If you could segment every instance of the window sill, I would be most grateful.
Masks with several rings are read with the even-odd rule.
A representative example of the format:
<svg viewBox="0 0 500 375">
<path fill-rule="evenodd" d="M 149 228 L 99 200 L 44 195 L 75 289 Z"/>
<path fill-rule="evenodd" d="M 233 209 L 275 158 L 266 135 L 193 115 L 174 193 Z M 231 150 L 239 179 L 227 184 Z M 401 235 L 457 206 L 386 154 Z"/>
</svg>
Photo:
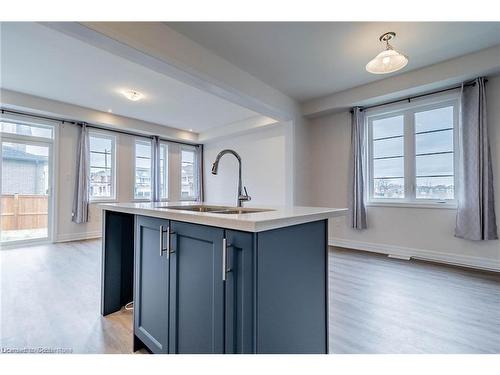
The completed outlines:
<svg viewBox="0 0 500 375">
<path fill-rule="evenodd" d="M 372 201 L 370 202 L 366 202 L 366 207 L 383 207 L 406 208 L 419 208 L 442 209 L 446 209 L 457 210 L 457 203 L 453 202 L 440 203 L 434 202 L 393 202 L 395 201 L 389 202 Z"/>
</svg>

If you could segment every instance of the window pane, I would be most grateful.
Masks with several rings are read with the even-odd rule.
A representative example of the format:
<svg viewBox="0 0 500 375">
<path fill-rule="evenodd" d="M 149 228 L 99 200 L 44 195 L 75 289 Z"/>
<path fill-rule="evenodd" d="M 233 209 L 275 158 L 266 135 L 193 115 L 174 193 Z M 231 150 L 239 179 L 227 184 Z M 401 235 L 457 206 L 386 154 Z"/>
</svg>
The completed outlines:
<svg viewBox="0 0 500 375">
<path fill-rule="evenodd" d="M 136 142 L 136 149 L 135 153 L 136 157 L 140 157 L 151 158 L 151 143 L 145 142 Z"/>
<path fill-rule="evenodd" d="M 90 151 L 90 165 L 95 167 L 110 168 L 111 166 L 111 150 L 106 150 L 103 152 Z"/>
<path fill-rule="evenodd" d="M 135 146 L 135 175 L 134 198 L 137 199 L 150 199 L 151 197 L 151 143 L 146 142 L 142 141 L 136 141 Z"/>
<path fill-rule="evenodd" d="M 454 199 L 454 179 L 451 175 L 450 177 L 423 177 L 417 178 L 417 182 L 416 197 L 418 199 L 440 199 L 438 200 Z"/>
<path fill-rule="evenodd" d="M 162 199 L 168 199 L 168 146 L 164 144 L 160 144 L 160 193 Z"/>
<path fill-rule="evenodd" d="M 391 198 L 396 199 L 404 198 L 404 178 L 399 178 L 397 179 L 374 179 L 373 198 Z"/>
<path fill-rule="evenodd" d="M 453 106 L 441 108 L 415 113 L 415 129 L 416 133 L 421 132 L 449 128 L 453 128 Z"/>
<path fill-rule="evenodd" d="M 448 130 L 429 133 L 416 134 L 416 155 L 421 154 L 438 152 L 442 152 L 453 151 L 453 130 L 452 129 Z"/>
<path fill-rule="evenodd" d="M 151 158 L 137 157 L 136 158 L 136 168 L 141 169 L 151 169 Z"/>
<path fill-rule="evenodd" d="M 108 198 L 112 196 L 111 173 L 111 169 L 109 169 L 90 167 L 90 196 L 94 198 Z"/>
<path fill-rule="evenodd" d="M 53 136 L 53 132 L 52 127 L 48 126 L 27 124 L 21 124 L 9 122 L 1 122 L 1 131 L 5 133 L 15 134 L 20 135 L 24 135 L 51 139 Z"/>
<path fill-rule="evenodd" d="M 181 198 L 195 198 L 197 194 L 196 195 L 195 173 L 194 168 L 195 154 L 194 150 L 185 150 L 185 149 L 181 151 Z"/>
<path fill-rule="evenodd" d="M 90 151 L 101 152 L 111 152 L 112 144 L 112 140 L 109 138 L 100 137 L 96 135 L 90 135 L 89 139 L 90 141 Z"/>
<path fill-rule="evenodd" d="M 401 158 L 382 159 L 378 160 L 374 160 L 374 178 L 389 177 L 404 177 L 404 158 L 400 157 Z"/>
<path fill-rule="evenodd" d="M 374 120 L 372 125 L 373 129 L 373 139 L 384 138 L 386 137 L 399 136 L 403 135 L 404 130 L 404 119 L 403 115 L 377 120 Z"/>
<path fill-rule="evenodd" d="M 438 154 L 432 155 L 416 156 L 416 171 L 417 177 L 450 175 L 453 175 L 453 153 L 449 153 L 447 154 Z"/>
<path fill-rule="evenodd" d="M 90 198 L 109 198 L 113 197 L 113 159 L 114 140 L 108 136 L 102 136 L 95 134 L 90 134 L 89 138 L 90 158 Z"/>
<path fill-rule="evenodd" d="M 373 158 L 389 157 L 398 156 L 403 156 L 404 151 L 403 148 L 403 137 L 399 137 L 397 138 L 393 138 L 377 140 L 373 141 Z"/>
<path fill-rule="evenodd" d="M 23 195 L 43 195 L 48 194 L 48 188 L 49 176 L 48 164 L 49 148 L 46 146 L 37 146 L 21 143 L 2 142 L 2 163 L 1 167 L 2 177 L 1 186 L 3 195 L 9 195 L 18 194 Z M 2 207 L 2 209 L 9 209 L 9 207 Z"/>
<path fill-rule="evenodd" d="M 0 206 L 0 242 L 4 242 L 48 237 L 48 218 L 50 178 L 49 169 L 49 146 L 35 146 L 23 141 L 9 142 L 4 140 L 0 142 L 1 154 L 0 166 L 1 176 L 0 185 L 2 190 Z"/>
</svg>

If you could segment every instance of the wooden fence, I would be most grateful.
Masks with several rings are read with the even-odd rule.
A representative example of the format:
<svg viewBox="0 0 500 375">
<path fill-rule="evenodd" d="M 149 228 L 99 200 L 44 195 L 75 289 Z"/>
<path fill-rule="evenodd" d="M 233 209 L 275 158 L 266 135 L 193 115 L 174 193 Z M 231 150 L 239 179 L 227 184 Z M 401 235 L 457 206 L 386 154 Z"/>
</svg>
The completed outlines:
<svg viewBox="0 0 500 375">
<path fill-rule="evenodd" d="M 26 195 L 14 194 L 12 195 L 1 195 L 0 213 L 1 229 L 5 231 L 10 230 L 35 229 L 48 227 L 48 195 Z"/>
</svg>

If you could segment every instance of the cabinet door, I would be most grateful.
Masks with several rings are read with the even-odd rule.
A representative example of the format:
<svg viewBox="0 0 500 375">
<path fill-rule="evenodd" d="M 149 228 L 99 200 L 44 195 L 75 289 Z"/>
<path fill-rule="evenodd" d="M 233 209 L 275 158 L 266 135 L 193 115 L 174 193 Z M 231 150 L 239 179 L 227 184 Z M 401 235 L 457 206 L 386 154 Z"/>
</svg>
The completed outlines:
<svg viewBox="0 0 500 375">
<path fill-rule="evenodd" d="M 223 237 L 224 233 L 222 229 L 199 225 L 172 221 L 171 225 L 173 232 L 172 243 L 174 252 L 170 258 L 170 319 L 169 344 L 171 353 L 223 353 L 224 347 L 224 285 L 222 274 Z"/>
<path fill-rule="evenodd" d="M 225 325 L 226 329 L 225 340 L 225 353 L 231 353 L 246 354 L 254 352 L 253 328 L 254 324 L 253 301 L 255 261 L 254 260 L 254 236 L 252 233 L 226 230 L 227 246 L 227 260 L 228 270 L 226 280 L 226 318 Z"/>
<path fill-rule="evenodd" d="M 169 224 L 168 220 L 147 217 L 137 216 L 136 221 L 135 271 L 134 290 L 134 334 L 154 353 L 168 353 L 169 273 L 169 262 L 166 251 L 161 251 L 162 242 L 166 248 L 167 234 L 162 232 L 160 228 L 166 229 Z M 162 241 L 159 236 L 163 236 Z"/>
</svg>

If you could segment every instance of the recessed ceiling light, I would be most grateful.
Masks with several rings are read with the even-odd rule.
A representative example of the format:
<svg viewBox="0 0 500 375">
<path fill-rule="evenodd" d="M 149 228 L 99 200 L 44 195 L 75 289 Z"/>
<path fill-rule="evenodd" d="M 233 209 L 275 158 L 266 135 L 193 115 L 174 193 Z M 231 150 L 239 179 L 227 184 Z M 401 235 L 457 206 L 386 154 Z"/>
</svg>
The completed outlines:
<svg viewBox="0 0 500 375">
<path fill-rule="evenodd" d="M 112 113 L 112 109 L 108 109 L 107 113 L 108 111 L 108 113 Z"/>
<path fill-rule="evenodd" d="M 194 130 L 192 129 L 187 129 L 191 132 Z"/>
<path fill-rule="evenodd" d="M 128 99 L 132 101 L 136 101 L 141 100 L 144 96 L 143 94 L 135 90 L 127 90 L 122 92 L 122 94 Z"/>
<path fill-rule="evenodd" d="M 408 58 L 404 55 L 397 51 L 390 45 L 389 40 L 393 39 L 397 35 L 393 32 L 388 32 L 380 36 L 379 40 L 386 43 L 386 49 L 380 53 L 366 65 L 366 70 L 371 73 L 376 74 L 385 74 L 394 72 L 399 70 L 405 67 L 408 63 Z"/>
</svg>

